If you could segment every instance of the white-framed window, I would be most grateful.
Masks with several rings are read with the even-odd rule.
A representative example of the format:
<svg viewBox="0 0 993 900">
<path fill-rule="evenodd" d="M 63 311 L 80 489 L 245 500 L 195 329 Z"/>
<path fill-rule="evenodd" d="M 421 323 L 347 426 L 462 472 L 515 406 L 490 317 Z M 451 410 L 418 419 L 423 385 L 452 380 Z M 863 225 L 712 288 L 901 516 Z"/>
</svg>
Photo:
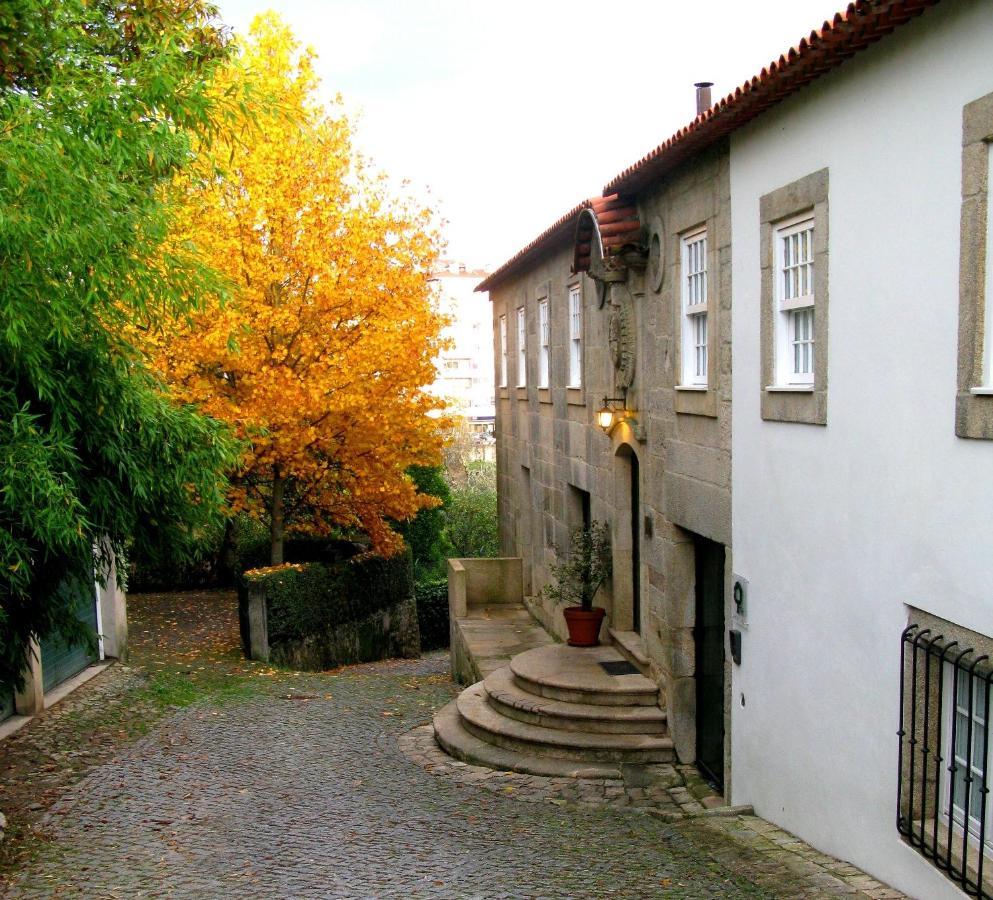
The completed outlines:
<svg viewBox="0 0 993 900">
<path fill-rule="evenodd" d="M 990 771 L 989 746 L 986 737 L 987 686 L 985 678 L 971 674 L 964 669 L 946 666 L 944 689 L 947 716 L 945 726 L 945 746 L 941 752 L 948 764 L 945 768 L 942 815 L 946 823 L 949 816 L 961 835 L 967 827 L 972 835 L 978 837 L 981 830 L 982 799 L 985 786 L 984 776 Z M 985 850 L 988 855 L 993 848 L 993 804 L 988 797 L 986 807 Z"/>
<path fill-rule="evenodd" d="M 525 387 L 527 383 L 526 371 L 527 367 L 526 324 L 526 315 L 524 306 L 517 309 L 517 341 L 518 363 L 518 387 Z"/>
<path fill-rule="evenodd" d="M 507 332 L 507 318 L 505 314 L 499 317 L 499 339 L 500 361 L 500 379 L 499 386 L 505 388 L 508 386 L 508 361 Z"/>
<path fill-rule="evenodd" d="M 582 386 L 583 341 L 583 311 L 581 286 L 577 284 L 569 287 L 569 345 L 570 349 L 569 360 L 569 386 L 578 388 Z"/>
<path fill-rule="evenodd" d="M 549 303 L 547 298 L 538 301 L 539 337 L 539 363 L 538 384 L 539 388 L 548 388 L 550 383 L 550 336 L 549 313 Z"/>
<path fill-rule="evenodd" d="M 681 304 L 682 308 L 681 325 L 681 385 L 705 387 L 708 382 L 708 271 L 707 232 L 705 228 L 688 233 L 681 238 Z"/>
<path fill-rule="evenodd" d="M 776 382 L 781 385 L 814 386 L 815 326 L 814 253 L 814 218 L 809 214 L 778 224 L 775 230 L 775 265 L 774 269 L 776 309 Z"/>
</svg>

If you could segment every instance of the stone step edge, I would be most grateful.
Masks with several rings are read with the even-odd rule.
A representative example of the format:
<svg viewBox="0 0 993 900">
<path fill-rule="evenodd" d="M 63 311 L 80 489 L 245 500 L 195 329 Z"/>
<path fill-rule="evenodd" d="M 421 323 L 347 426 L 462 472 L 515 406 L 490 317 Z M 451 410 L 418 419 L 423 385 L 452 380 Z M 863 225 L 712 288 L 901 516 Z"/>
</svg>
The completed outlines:
<svg viewBox="0 0 993 900">
<path fill-rule="evenodd" d="M 533 757 L 506 750 L 481 740 L 464 728 L 454 699 L 436 713 L 433 720 L 436 743 L 450 756 L 465 763 L 483 766 L 498 771 L 512 771 L 517 773 L 550 777 L 564 777 L 582 779 L 618 779 L 622 777 L 621 768 L 607 764 L 594 764 L 550 757 Z"/>
<path fill-rule="evenodd" d="M 515 749 L 540 755 L 554 755 L 558 752 L 564 758 L 575 758 L 585 753 L 611 755 L 619 758 L 592 760 L 596 762 L 671 762 L 674 742 L 669 737 L 641 734 L 608 734 L 559 730 L 525 723 L 502 716 L 489 706 L 483 683 L 479 682 L 463 691 L 455 701 L 466 730 L 491 743 L 507 742 L 514 745 Z"/>
<path fill-rule="evenodd" d="M 608 692 L 593 690 L 585 690 L 574 685 L 557 684 L 552 681 L 541 681 L 531 678 L 514 667 L 514 658 L 509 663 L 515 679 L 520 688 L 526 692 L 550 699 L 594 705 L 611 706 L 658 706 L 658 686 L 650 688 L 646 687 L 633 690 L 619 690 Z"/>
<path fill-rule="evenodd" d="M 528 723 L 567 731 L 576 730 L 569 725 L 584 726 L 593 731 L 604 731 L 608 733 L 624 733 L 665 734 L 667 726 L 667 713 L 657 706 L 634 705 L 626 706 L 578 703 L 535 695 L 519 686 L 508 665 L 489 673 L 483 682 L 491 703 L 500 714 Z M 556 721 L 568 723 L 556 725 Z M 532 718 L 542 720 L 535 723 Z"/>
<path fill-rule="evenodd" d="M 609 636 L 615 649 L 640 671 L 642 675 L 650 678 L 650 660 L 645 651 L 643 638 L 637 632 L 609 629 Z"/>
</svg>

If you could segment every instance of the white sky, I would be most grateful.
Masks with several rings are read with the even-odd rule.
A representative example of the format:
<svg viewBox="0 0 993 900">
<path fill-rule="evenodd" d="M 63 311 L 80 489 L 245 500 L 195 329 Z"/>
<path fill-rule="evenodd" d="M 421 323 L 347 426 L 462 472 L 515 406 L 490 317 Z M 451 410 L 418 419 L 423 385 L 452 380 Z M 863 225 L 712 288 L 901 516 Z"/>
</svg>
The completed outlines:
<svg viewBox="0 0 993 900">
<path fill-rule="evenodd" d="M 394 178 L 410 180 L 410 190 L 427 200 L 446 220 L 447 256 L 495 268 L 582 199 L 599 194 L 604 184 L 695 116 L 694 81 L 713 80 L 715 100 L 731 91 L 840 9 L 843 0 L 731 0 L 627 0 L 595 3 L 585 0 L 220 0 L 221 18 L 242 32 L 256 13 L 274 8 L 319 55 L 318 71 L 328 97 L 340 92 L 350 113 L 358 113 L 357 149 Z"/>
</svg>

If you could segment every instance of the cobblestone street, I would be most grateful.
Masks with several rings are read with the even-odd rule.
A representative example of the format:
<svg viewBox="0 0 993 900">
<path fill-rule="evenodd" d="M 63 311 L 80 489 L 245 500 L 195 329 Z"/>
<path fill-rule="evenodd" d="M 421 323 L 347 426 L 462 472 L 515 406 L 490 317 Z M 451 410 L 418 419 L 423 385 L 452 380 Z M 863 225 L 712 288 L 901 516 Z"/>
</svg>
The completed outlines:
<svg viewBox="0 0 993 900">
<path fill-rule="evenodd" d="M 820 855 L 753 816 L 703 817 L 673 824 L 640 809 L 620 809 L 528 795 L 520 778 L 465 771 L 460 778 L 413 762 L 401 749 L 401 737 L 429 720 L 430 713 L 454 694 L 444 654 L 418 661 L 372 664 L 319 675 L 281 674 L 260 668 L 248 690 L 203 698 L 162 718 L 145 736 L 126 746 L 57 798 L 40 824 L 47 840 L 9 884 L 8 896 L 163 897 L 742 897 L 896 896 L 850 867 Z M 44 727 L 44 717 L 24 730 Z"/>
</svg>

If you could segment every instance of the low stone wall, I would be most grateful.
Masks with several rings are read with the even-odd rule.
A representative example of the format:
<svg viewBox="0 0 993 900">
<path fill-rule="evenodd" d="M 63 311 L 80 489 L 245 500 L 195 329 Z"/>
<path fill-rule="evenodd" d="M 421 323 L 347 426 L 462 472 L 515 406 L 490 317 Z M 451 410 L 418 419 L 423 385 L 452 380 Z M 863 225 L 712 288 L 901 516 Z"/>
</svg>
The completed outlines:
<svg viewBox="0 0 993 900">
<path fill-rule="evenodd" d="M 337 625 L 319 634 L 270 646 L 269 661 L 280 666 L 305 671 L 319 671 L 349 664 L 393 658 L 417 658 L 420 654 L 420 648 L 416 601 L 410 597 L 358 620 Z"/>
<path fill-rule="evenodd" d="M 448 588 L 450 627 L 450 651 L 453 679 L 458 683 L 468 685 L 480 680 L 496 668 L 506 664 L 514 654 L 554 641 L 526 610 L 523 603 L 522 560 L 518 558 L 476 559 L 464 558 L 448 560 Z"/>
<path fill-rule="evenodd" d="M 372 558 L 330 564 L 312 563 L 246 572 L 238 595 L 244 648 L 249 657 L 301 670 L 318 671 L 348 664 L 398 657 L 413 658 L 420 656 L 420 634 L 409 553 L 387 560 Z"/>
<path fill-rule="evenodd" d="M 562 611 L 567 604 L 563 602 L 559 603 L 543 594 L 532 596 L 525 596 L 522 602 L 528 611 L 546 630 L 560 641 L 566 641 L 568 637 L 568 631 Z M 600 633 L 605 635 L 608 625 L 606 621 Z"/>
</svg>

